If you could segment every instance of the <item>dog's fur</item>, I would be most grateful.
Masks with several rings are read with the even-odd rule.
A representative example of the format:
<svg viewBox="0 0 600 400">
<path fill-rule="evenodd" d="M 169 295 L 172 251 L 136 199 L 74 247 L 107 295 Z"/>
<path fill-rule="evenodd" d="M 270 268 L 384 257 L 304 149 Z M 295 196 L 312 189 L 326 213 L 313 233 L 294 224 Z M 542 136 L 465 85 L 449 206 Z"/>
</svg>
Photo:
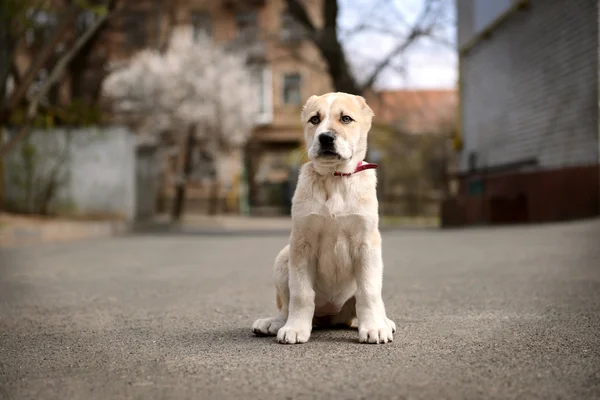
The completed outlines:
<svg viewBox="0 0 600 400">
<path fill-rule="evenodd" d="M 362 97 L 341 93 L 330 93 L 320 96 L 312 96 L 306 103 L 302 112 L 306 145 L 311 162 L 303 165 L 293 199 L 292 212 L 293 226 L 289 244 L 277 255 L 274 267 L 278 316 L 256 320 L 252 331 L 258 335 L 277 335 L 278 342 L 291 344 L 308 342 L 313 326 L 346 325 L 356 327 L 356 318 L 358 323 L 359 341 L 366 343 L 383 343 L 392 342 L 396 324 L 387 317 L 381 294 L 383 270 L 381 240 L 378 225 L 378 204 L 376 194 L 376 175 L 374 170 L 366 170 L 347 176 L 334 176 L 333 172 L 352 173 L 365 156 L 367 148 L 367 136 L 371 126 L 373 112 Z M 334 138 L 331 145 L 323 143 L 327 138 L 318 139 L 322 133 Z"/>
</svg>

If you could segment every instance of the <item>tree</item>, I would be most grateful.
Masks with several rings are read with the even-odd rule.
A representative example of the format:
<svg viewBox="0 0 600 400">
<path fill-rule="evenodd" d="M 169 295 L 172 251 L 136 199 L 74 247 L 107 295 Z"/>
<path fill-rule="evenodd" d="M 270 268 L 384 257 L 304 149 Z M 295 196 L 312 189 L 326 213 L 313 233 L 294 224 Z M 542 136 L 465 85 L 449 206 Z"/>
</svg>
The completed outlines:
<svg viewBox="0 0 600 400">
<path fill-rule="evenodd" d="M 383 173 L 379 183 L 383 193 L 383 208 L 386 204 L 405 205 L 404 212 L 413 215 L 420 215 L 428 208 L 422 206 L 426 203 L 446 197 L 449 192 L 449 174 L 456 161 L 450 151 L 450 139 L 455 132 L 457 99 L 452 91 L 433 92 L 429 91 L 406 93 L 399 94 L 393 91 L 382 94 L 379 100 L 371 104 L 376 112 L 383 120 L 373 125 L 373 143 L 381 152 L 383 160 Z"/>
<path fill-rule="evenodd" d="M 372 2 L 371 12 L 364 16 L 364 20 L 348 31 L 344 32 L 338 24 L 338 14 L 340 0 L 322 0 L 322 6 L 323 24 L 317 24 L 310 16 L 304 3 L 300 0 L 286 0 L 288 11 L 304 29 L 307 37 L 318 49 L 325 62 L 335 90 L 360 95 L 372 88 L 381 74 L 388 68 L 403 68 L 399 61 L 407 50 L 422 39 L 427 38 L 437 40 L 443 40 L 441 33 L 447 23 L 445 14 L 451 2 L 447 0 L 424 0 L 422 9 L 414 21 L 408 21 L 394 0 L 376 0 Z M 344 41 L 352 36 L 367 32 L 391 36 L 397 40 L 395 47 L 381 57 L 371 62 L 372 67 L 362 79 L 354 72 L 344 48 Z M 386 18 L 382 17 L 376 19 L 373 15 L 377 10 L 386 12 Z M 395 22 L 389 19 L 395 17 Z M 355 54 L 357 49 L 352 49 Z"/>
<path fill-rule="evenodd" d="M 70 63 L 96 35 L 116 7 L 118 1 L 110 0 L 103 2 L 83 0 L 66 1 L 61 7 L 48 0 L 1 0 L 0 15 L 0 47 L 2 54 L 0 65 L 0 127 L 4 127 L 11 121 L 21 106 L 26 109 L 24 117 L 18 124 L 21 128 L 6 144 L 0 146 L 0 159 L 27 136 L 35 120 L 41 105 L 51 109 L 54 105 L 45 102 L 45 98 L 66 72 Z M 28 36 L 33 36 L 32 45 L 36 46 L 35 56 L 30 65 L 22 76 L 16 73 L 15 60 L 17 45 Z M 79 15 L 87 12 L 91 15 L 90 23 L 77 36 L 71 35 L 73 25 Z M 43 70 L 47 70 L 47 75 L 36 88 L 33 84 Z M 10 91 L 7 83 L 10 76 L 14 87 Z"/>
<path fill-rule="evenodd" d="M 255 125 L 256 102 L 248 100 L 255 97 L 255 89 L 244 53 L 227 51 L 204 36 L 194 39 L 188 28 L 181 28 L 174 31 L 168 47 L 165 51 L 145 50 L 137 54 L 127 63 L 111 72 L 104 82 L 104 93 L 113 105 L 116 120 L 126 124 L 142 135 L 157 137 L 165 132 L 171 132 L 176 142 L 180 144 L 184 155 L 181 167 L 181 175 L 176 184 L 177 198 L 173 205 L 172 216 L 176 221 L 182 213 L 186 182 L 191 172 L 192 145 L 196 144 L 209 154 L 214 164 L 220 158 L 243 146 Z M 220 169 L 217 168 L 216 182 L 221 181 Z"/>
</svg>

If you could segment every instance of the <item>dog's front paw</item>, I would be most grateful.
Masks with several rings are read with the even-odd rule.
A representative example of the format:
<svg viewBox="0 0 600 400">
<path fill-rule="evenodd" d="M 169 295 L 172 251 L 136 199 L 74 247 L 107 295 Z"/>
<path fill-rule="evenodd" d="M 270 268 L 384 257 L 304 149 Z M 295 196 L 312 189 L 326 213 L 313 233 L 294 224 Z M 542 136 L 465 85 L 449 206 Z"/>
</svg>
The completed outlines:
<svg viewBox="0 0 600 400">
<path fill-rule="evenodd" d="M 275 317 L 265 318 L 256 320 L 253 325 L 252 328 L 253 333 L 258 336 L 275 336 L 281 327 L 283 327 L 286 321 L 286 320 L 281 318 Z"/>
<path fill-rule="evenodd" d="M 390 320 L 392 327 L 387 321 L 375 326 L 369 326 L 359 325 L 359 343 L 370 343 L 375 344 L 393 342 L 393 332 L 395 329 L 395 324 Z"/>
<path fill-rule="evenodd" d="M 386 322 L 389 328 L 391 329 L 392 333 L 395 333 L 396 331 L 396 324 L 390 319 L 386 317 Z"/>
<path fill-rule="evenodd" d="M 277 339 L 279 343 L 288 344 L 293 344 L 306 343 L 310 336 L 310 331 L 311 330 L 307 329 L 285 326 L 278 330 Z"/>
</svg>

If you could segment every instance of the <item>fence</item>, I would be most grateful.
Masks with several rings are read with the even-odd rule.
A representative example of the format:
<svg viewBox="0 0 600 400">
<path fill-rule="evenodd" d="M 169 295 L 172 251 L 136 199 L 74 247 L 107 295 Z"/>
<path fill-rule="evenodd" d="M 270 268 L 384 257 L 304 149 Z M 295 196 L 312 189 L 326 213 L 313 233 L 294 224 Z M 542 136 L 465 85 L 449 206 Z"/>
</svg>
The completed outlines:
<svg viewBox="0 0 600 400">
<path fill-rule="evenodd" d="M 158 164 L 156 149 L 137 150 L 134 135 L 122 127 L 91 128 L 36 130 L 4 159 L 5 210 L 28 213 L 115 216 L 131 220 L 137 217 L 148 217 L 152 214 L 156 195 L 155 172 L 151 166 Z"/>
</svg>

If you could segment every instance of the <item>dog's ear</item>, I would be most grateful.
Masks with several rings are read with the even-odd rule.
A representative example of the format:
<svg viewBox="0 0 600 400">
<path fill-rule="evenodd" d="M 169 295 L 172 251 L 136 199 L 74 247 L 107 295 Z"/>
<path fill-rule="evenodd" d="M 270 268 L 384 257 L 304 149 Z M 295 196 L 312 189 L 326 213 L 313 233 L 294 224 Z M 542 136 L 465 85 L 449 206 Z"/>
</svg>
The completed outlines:
<svg viewBox="0 0 600 400">
<path fill-rule="evenodd" d="M 306 117 L 306 115 L 305 114 L 308 109 L 310 106 L 319 96 L 315 95 L 312 95 L 305 103 L 302 109 L 301 115 L 301 119 L 304 124 Z"/>
<path fill-rule="evenodd" d="M 355 96 L 360 106 L 361 110 L 369 122 L 370 121 L 371 121 L 374 116 L 374 112 L 373 111 L 368 105 L 364 97 L 356 95 L 357 96 Z"/>
</svg>

